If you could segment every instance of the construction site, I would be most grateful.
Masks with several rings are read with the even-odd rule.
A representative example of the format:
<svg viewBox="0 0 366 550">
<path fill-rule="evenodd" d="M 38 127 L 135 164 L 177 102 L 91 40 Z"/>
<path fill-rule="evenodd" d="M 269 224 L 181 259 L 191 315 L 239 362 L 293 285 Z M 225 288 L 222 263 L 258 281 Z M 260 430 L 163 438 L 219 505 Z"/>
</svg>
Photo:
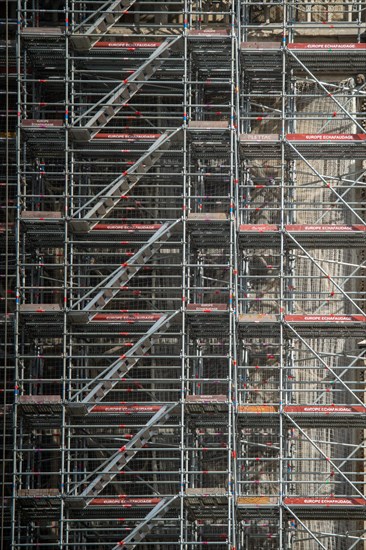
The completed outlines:
<svg viewBox="0 0 366 550">
<path fill-rule="evenodd" d="M 2 472 L 1 547 L 5 550 L 198 550 L 207 545 L 211 550 L 366 550 L 366 0 L 5 0 L 1 13 L 0 200 L 0 275 Z"/>
</svg>

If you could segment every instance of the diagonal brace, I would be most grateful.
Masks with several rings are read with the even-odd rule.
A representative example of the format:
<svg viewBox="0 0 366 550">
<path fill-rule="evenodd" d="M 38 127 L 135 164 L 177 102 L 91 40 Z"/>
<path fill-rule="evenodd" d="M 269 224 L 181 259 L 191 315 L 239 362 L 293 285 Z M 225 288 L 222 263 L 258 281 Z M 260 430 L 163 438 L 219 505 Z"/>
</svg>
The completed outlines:
<svg viewBox="0 0 366 550">
<path fill-rule="evenodd" d="M 304 529 L 316 542 L 323 550 L 327 550 L 327 546 L 326 548 L 322 543 L 309 528 L 305 525 L 291 509 L 286 505 L 284 505 L 284 507 L 295 519 Z"/>
<path fill-rule="evenodd" d="M 361 224 L 365 225 L 365 220 L 360 216 L 358 214 L 343 197 L 343 193 L 341 196 L 334 188 L 335 187 L 329 186 L 325 178 L 320 173 L 300 152 L 290 141 L 287 141 L 288 144 L 293 150 L 318 178 L 324 183 L 337 198 L 339 202 L 341 202 L 345 208 L 349 210 L 361 223 Z"/>
<path fill-rule="evenodd" d="M 342 287 L 335 282 L 317 262 L 295 238 L 291 233 L 287 231 L 286 233 L 291 239 L 302 251 L 307 257 L 327 278 L 348 301 L 352 303 L 352 304 L 362 315 L 366 317 L 366 314 L 343 289 Z"/>
<path fill-rule="evenodd" d="M 306 347 L 319 361 L 334 377 L 346 390 L 346 391 L 350 393 L 357 403 L 358 402 L 363 408 L 365 405 L 364 403 L 352 390 L 335 372 L 320 356 L 301 336 L 288 322 L 286 325 Z"/>
<path fill-rule="evenodd" d="M 327 460 L 329 463 L 341 476 L 353 489 L 366 503 L 366 499 L 365 496 L 353 483 L 335 463 L 328 457 L 326 455 L 322 450 L 307 434 L 289 414 L 285 413 L 284 414 L 296 428 L 317 451 L 321 454 L 323 458 Z"/>
<path fill-rule="evenodd" d="M 318 80 L 315 76 L 301 61 L 294 53 L 291 49 L 286 49 L 295 60 L 307 73 L 321 88 L 327 95 L 327 96 L 331 98 L 342 111 L 357 127 L 363 134 L 365 129 L 360 124 L 347 110 L 336 98 L 334 95 L 329 93 L 329 92 L 322 82 Z"/>
</svg>

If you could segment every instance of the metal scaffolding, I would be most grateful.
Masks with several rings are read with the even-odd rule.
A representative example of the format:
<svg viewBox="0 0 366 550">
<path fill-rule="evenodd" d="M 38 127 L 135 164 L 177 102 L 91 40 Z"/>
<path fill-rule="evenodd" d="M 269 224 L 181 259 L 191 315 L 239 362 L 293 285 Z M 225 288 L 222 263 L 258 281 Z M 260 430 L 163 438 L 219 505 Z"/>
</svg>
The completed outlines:
<svg viewBox="0 0 366 550">
<path fill-rule="evenodd" d="M 5 306 L 1 320 L 5 329 L 4 456 L 2 543 L 13 550 L 52 548 L 73 550 L 164 549 L 228 548 L 232 550 L 366 550 L 365 450 L 366 256 L 366 133 L 366 6 L 364 0 L 165 0 L 18 0 L 17 13 L 7 13 L 12 24 L 5 40 L 8 100 L 5 131 L 0 140 L 6 159 L 6 238 L 0 251 L 8 267 L 0 289 Z"/>
</svg>

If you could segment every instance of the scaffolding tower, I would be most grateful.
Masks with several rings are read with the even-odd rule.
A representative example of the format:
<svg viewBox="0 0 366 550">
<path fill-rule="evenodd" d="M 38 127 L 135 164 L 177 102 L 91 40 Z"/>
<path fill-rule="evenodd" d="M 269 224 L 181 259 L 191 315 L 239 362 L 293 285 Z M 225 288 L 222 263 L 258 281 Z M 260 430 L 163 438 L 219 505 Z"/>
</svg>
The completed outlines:
<svg viewBox="0 0 366 550">
<path fill-rule="evenodd" d="M 366 325 L 366 131 L 366 6 L 364 0 L 21 0 L 8 4 L 8 27 L 0 47 L 4 50 L 7 98 L 0 144 L 6 167 L 1 253 L 7 267 L 1 282 L 4 371 L 2 546 L 11 550 L 56 549 L 79 550 L 168 549 L 293 550 L 366 550 L 366 407 L 365 403 Z"/>
</svg>

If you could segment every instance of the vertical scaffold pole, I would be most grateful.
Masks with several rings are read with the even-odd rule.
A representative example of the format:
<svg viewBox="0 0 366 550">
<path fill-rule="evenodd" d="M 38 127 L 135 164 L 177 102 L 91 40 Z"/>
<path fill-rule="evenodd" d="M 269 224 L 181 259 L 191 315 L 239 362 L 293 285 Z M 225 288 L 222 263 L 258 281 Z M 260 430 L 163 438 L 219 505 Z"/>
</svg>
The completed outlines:
<svg viewBox="0 0 366 550">
<path fill-rule="evenodd" d="M 185 0 L 184 5 L 183 30 L 182 28 L 184 48 L 183 54 L 184 58 L 183 79 L 184 88 L 183 93 L 183 141 L 182 145 L 183 163 L 183 190 L 182 213 L 182 296 L 181 345 L 181 381 L 180 404 L 181 411 L 180 428 L 180 534 L 179 543 L 181 549 L 186 549 L 185 501 L 184 497 L 186 488 L 187 481 L 186 468 L 187 470 L 185 444 L 186 436 L 185 413 L 186 369 L 186 348 L 187 344 L 186 310 L 187 293 L 186 289 L 187 281 L 187 176 L 187 135 L 188 113 L 188 103 L 190 96 L 188 90 L 188 45 L 187 41 L 188 21 L 190 16 L 189 9 L 189 1 Z"/>
<path fill-rule="evenodd" d="M 285 232 L 286 214 L 285 210 L 286 204 L 286 160 L 285 156 L 286 122 L 286 45 L 287 25 L 286 21 L 287 11 L 287 4 L 285 0 L 283 7 L 282 48 L 282 78 L 281 101 L 281 178 L 280 201 L 280 293 L 279 305 L 280 325 L 280 361 L 279 384 L 279 466 L 278 470 L 279 482 L 279 548 L 284 549 L 284 525 L 283 502 L 285 494 L 284 465 L 286 444 L 285 443 L 285 436 L 286 432 L 284 424 L 283 410 L 284 404 L 284 385 L 285 381 L 284 372 L 286 358 L 285 354 L 284 329 L 284 318 L 286 305 L 285 296 Z"/>
</svg>

